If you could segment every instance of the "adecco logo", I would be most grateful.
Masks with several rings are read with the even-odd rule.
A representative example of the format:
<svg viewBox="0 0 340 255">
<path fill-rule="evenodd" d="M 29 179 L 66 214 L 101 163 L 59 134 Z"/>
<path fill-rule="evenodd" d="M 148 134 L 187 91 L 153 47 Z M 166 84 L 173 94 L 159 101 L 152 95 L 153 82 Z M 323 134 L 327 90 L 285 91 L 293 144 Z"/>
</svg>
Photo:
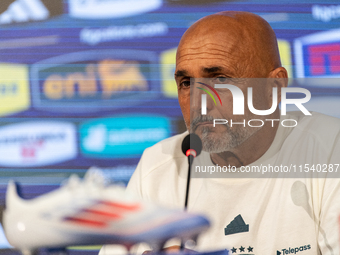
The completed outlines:
<svg viewBox="0 0 340 255">
<path fill-rule="evenodd" d="M 120 18 L 140 14 L 145 12 L 152 11 L 160 7 L 162 3 L 162 0 L 105 0 L 69 0 L 69 15 L 74 18 L 91 19 L 99 19 L 116 18 Z"/>
<path fill-rule="evenodd" d="M 170 123 L 167 118 L 154 116 L 141 116 L 134 116 L 99 119 L 85 123 L 80 127 L 81 143 L 81 147 L 82 153 L 89 157 L 106 158 L 125 157 L 127 158 L 140 156 L 145 149 L 166 138 L 170 136 Z"/>
<path fill-rule="evenodd" d="M 139 104 L 145 100 L 149 100 L 157 96 L 157 93 L 149 93 L 158 91 L 159 89 L 156 83 L 157 79 L 157 70 L 155 65 L 157 58 L 153 53 L 145 51 L 121 50 L 105 50 L 101 51 L 92 51 L 73 53 L 42 61 L 33 65 L 31 69 L 32 91 L 33 105 L 41 110 L 45 110 L 63 112 L 80 112 L 99 111 L 105 109 L 113 109 L 127 107 Z"/>
<path fill-rule="evenodd" d="M 75 158 L 77 153 L 76 138 L 76 130 L 74 125 L 70 123 L 55 121 L 40 121 L 34 122 L 32 121 L 23 123 L 8 125 L 0 127 L 0 165 L 14 167 L 21 167 L 40 166 L 54 164 Z"/>
<path fill-rule="evenodd" d="M 8 115 L 28 109 L 30 105 L 29 85 L 28 83 L 29 79 L 28 74 L 28 67 L 24 65 L 8 64 L 0 64 L 0 116 Z"/>
</svg>

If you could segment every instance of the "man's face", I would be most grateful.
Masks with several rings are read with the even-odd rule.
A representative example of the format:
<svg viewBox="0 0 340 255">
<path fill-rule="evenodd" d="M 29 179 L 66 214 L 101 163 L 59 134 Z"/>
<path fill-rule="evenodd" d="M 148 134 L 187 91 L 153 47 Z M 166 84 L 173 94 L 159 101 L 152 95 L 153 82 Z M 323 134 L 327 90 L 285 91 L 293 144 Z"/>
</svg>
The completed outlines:
<svg viewBox="0 0 340 255">
<path fill-rule="evenodd" d="M 214 34 L 207 34 L 200 37 L 194 36 L 188 36 L 182 40 L 177 52 L 177 56 L 175 77 L 178 88 L 178 99 L 188 131 L 198 134 L 203 141 L 203 150 L 213 153 L 217 153 L 234 149 L 256 133 L 261 127 L 256 128 L 247 126 L 247 121 L 251 119 L 265 119 L 265 116 L 257 116 L 251 113 L 246 105 L 247 99 L 247 89 L 249 86 L 253 87 L 253 104 L 256 109 L 269 109 L 271 105 L 268 96 L 268 87 L 263 84 L 254 84 L 244 77 L 264 77 L 258 64 L 251 62 L 252 57 L 247 54 L 239 40 L 238 36 L 232 35 L 226 41 L 225 34 L 217 32 Z M 232 98 L 231 92 L 227 89 L 216 89 L 222 101 L 222 107 L 219 103 L 215 105 L 211 98 L 207 96 L 207 115 L 201 115 L 201 94 L 206 93 L 196 87 L 203 87 L 200 82 L 207 80 L 199 78 L 208 78 L 212 87 L 218 83 L 226 83 L 235 85 L 241 89 L 245 97 L 245 115 L 233 115 Z M 213 119 L 225 119 L 230 123 L 231 118 L 234 123 L 246 121 L 246 128 L 243 124 L 229 125 L 217 125 L 213 128 Z"/>
</svg>

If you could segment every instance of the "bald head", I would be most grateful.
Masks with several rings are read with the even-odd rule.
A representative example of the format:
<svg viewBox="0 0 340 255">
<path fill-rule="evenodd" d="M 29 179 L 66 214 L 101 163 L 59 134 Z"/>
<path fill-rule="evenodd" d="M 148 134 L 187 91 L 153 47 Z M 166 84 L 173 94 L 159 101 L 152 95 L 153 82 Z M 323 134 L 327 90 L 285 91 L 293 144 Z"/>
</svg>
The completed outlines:
<svg viewBox="0 0 340 255">
<path fill-rule="evenodd" d="M 274 31 L 266 21 L 257 15 L 251 13 L 243 12 L 226 11 L 207 16 L 194 23 L 184 34 L 179 44 L 177 56 L 177 64 L 189 57 L 194 55 L 201 56 L 205 53 L 209 53 L 221 59 L 226 59 L 230 60 L 230 68 L 234 69 L 236 77 L 266 77 L 273 70 L 281 66 L 276 37 Z"/>
<path fill-rule="evenodd" d="M 233 94 L 227 89 L 217 88 L 221 103 L 214 104 L 211 100 L 206 100 L 202 109 L 204 92 L 200 78 L 208 78 L 207 82 L 213 85 L 231 81 L 243 94 L 247 99 L 249 88 L 255 87 L 252 91 L 253 107 L 259 110 L 271 109 L 273 102 L 273 87 L 277 89 L 279 98 L 280 88 L 287 86 L 287 79 L 276 79 L 280 78 L 287 78 L 287 71 L 281 67 L 276 37 L 272 29 L 266 21 L 254 14 L 243 12 L 221 12 L 201 19 L 195 23 L 186 31 L 181 40 L 177 52 L 175 77 L 178 90 L 178 99 L 188 130 L 197 134 L 202 140 L 204 150 L 210 152 L 212 160 L 221 165 L 233 164 L 237 166 L 250 164 L 264 154 L 271 144 L 275 136 L 278 124 L 274 127 L 267 123 L 262 126 L 220 125 L 214 125 L 209 121 L 216 119 L 232 120 L 239 124 L 252 119 L 262 119 L 266 118 L 275 119 L 280 119 L 279 109 L 276 104 L 276 109 L 272 114 L 264 116 L 256 115 L 247 107 L 243 115 L 234 115 Z M 242 79 L 244 78 L 271 78 L 269 79 Z M 201 112 L 205 108 L 206 114 Z"/>
</svg>

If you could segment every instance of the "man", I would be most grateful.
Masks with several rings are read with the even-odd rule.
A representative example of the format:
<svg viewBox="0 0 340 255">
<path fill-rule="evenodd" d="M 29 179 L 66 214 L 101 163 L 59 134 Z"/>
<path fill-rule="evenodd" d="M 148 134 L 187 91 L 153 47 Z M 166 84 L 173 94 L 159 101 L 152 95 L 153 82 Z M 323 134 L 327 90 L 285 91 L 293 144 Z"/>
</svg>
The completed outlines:
<svg viewBox="0 0 340 255">
<path fill-rule="evenodd" d="M 231 166 L 239 171 L 243 167 L 264 165 L 301 167 L 324 164 L 327 171 L 339 164 L 340 146 L 339 120 L 316 113 L 306 116 L 300 112 L 281 116 L 277 105 L 280 100 L 280 90 L 287 86 L 287 71 L 281 66 L 275 34 L 267 22 L 258 16 L 250 13 L 227 11 L 208 16 L 198 21 L 190 27 L 182 37 L 177 52 L 175 77 L 178 88 L 178 98 L 188 131 L 199 135 L 203 143 L 203 152 L 195 161 L 195 165 L 222 166 Z M 340 186 L 337 179 L 328 178 L 234 178 L 233 172 L 223 173 L 224 178 L 193 178 L 191 182 L 188 210 L 205 214 L 210 218 L 212 224 L 210 230 L 200 236 L 196 250 L 215 250 L 227 248 L 231 250 L 231 254 L 318 254 L 339 254 L 339 240 Z M 184 204 L 187 170 L 187 160 L 181 151 L 181 143 L 187 132 L 165 140 L 146 150 L 128 186 L 128 190 L 144 198 L 171 207 L 182 208 Z M 201 103 L 202 90 L 195 90 L 196 87 L 203 87 L 207 78 L 211 79 L 217 83 L 233 82 L 247 97 L 249 86 L 255 87 L 252 94 L 254 108 L 258 110 L 270 109 L 274 100 L 273 88 L 277 88 L 279 98 L 275 106 L 276 110 L 266 116 L 256 116 L 246 106 L 244 116 L 233 115 L 232 96 L 228 89 L 218 89 L 222 104 L 215 104 L 207 100 L 206 115 L 202 114 Z M 260 119 L 265 124 L 253 127 L 238 124 L 231 126 L 230 121 L 247 123 L 250 119 Z M 281 122 L 289 118 L 298 124 L 293 128 L 284 127 Z M 227 119 L 229 124 L 213 126 L 213 119 Z M 276 82 L 257 82 L 259 78 L 265 78 Z M 265 119 L 280 119 L 280 121 L 265 121 Z M 241 177 L 247 177 L 246 173 Z"/>
<path fill-rule="evenodd" d="M 275 35 L 267 22 L 254 15 L 229 12 L 222 15 L 214 15 L 206 17 L 193 25 L 184 35 L 178 47 L 175 78 L 178 85 L 178 99 L 188 128 L 190 124 L 190 108 L 193 119 L 200 110 L 200 103 L 190 106 L 189 90 L 187 84 L 190 83 L 190 78 L 266 78 L 287 78 L 287 72 L 280 64 L 279 54 Z M 246 165 L 254 161 L 268 149 L 274 138 L 277 127 L 277 122 L 273 129 L 269 122 L 260 130 L 253 130 L 258 131 L 256 136 L 252 136 L 252 132 L 248 132 L 249 140 L 246 136 L 237 138 L 246 141 L 229 151 L 234 155 L 240 154 L 233 150 L 241 151 L 246 158 L 240 160 L 234 156 L 228 157 L 228 162 L 223 161 L 224 156 L 216 154 L 212 155 L 214 162 L 223 166 L 222 162 L 239 166 L 241 162 Z M 264 109 L 269 109 L 271 102 L 269 96 L 265 96 L 271 94 L 272 88 L 262 84 L 261 89 L 256 88 L 254 98 L 258 100 L 254 103 Z M 216 118 L 230 119 L 232 107 L 228 107 L 228 113 L 225 106 L 219 106 L 223 109 L 215 108 L 216 114 L 210 113 Z M 230 101 L 230 93 L 221 93 L 222 102 Z M 251 145 L 259 142 L 264 144 L 256 147 L 262 149 L 249 153 L 245 152 L 255 149 Z M 279 108 L 269 117 L 275 119 L 279 118 Z M 200 123 L 194 124 L 199 126 L 196 133 L 200 134 L 202 129 Z M 247 84 L 240 87 L 246 95 Z M 218 142 L 215 136 L 214 143 L 216 147 Z M 226 132 L 221 125 L 221 131 Z"/>
</svg>

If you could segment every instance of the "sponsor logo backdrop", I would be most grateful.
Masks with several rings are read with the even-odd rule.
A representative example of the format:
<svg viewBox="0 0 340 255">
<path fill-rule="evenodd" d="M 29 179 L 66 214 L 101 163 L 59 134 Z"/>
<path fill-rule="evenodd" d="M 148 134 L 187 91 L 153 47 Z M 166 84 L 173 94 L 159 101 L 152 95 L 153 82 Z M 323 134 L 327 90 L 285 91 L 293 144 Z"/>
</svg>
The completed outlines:
<svg viewBox="0 0 340 255">
<path fill-rule="evenodd" d="M 340 82 L 340 8 L 337 0 L 323 1 L 305 1 L 301 3 L 291 0 L 275 2 L 269 0 L 239 1 L 225 0 L 57 0 L 1 0 L 0 13 L 0 179 L 0 203 L 4 205 L 6 185 L 9 179 L 14 179 L 24 184 L 23 191 L 26 197 L 33 197 L 57 187 L 60 182 L 74 173 L 82 176 L 90 166 L 101 167 L 109 178 L 126 184 L 134 170 L 144 149 L 165 138 L 186 130 L 177 100 L 177 88 L 173 78 L 176 50 L 180 37 L 193 22 L 208 14 L 225 10 L 248 11 L 259 14 L 271 24 L 277 35 L 282 62 L 287 69 L 291 78 L 302 78 L 299 85 L 311 91 L 312 97 L 307 108 L 340 117 Z M 314 80 L 305 82 L 309 77 Z"/>
<path fill-rule="evenodd" d="M 109 177 L 127 183 L 144 149 L 165 138 L 186 130 L 177 100 L 177 89 L 173 77 L 175 62 L 176 48 L 183 32 L 195 21 L 208 14 L 224 10 L 249 11 L 259 14 L 271 24 L 277 35 L 282 62 L 287 69 L 291 78 L 302 78 L 299 85 L 311 91 L 312 95 L 308 108 L 339 117 L 340 84 L 338 80 L 340 73 L 340 19 L 338 1 L 305 1 L 301 4 L 291 0 L 284 0 L 279 3 L 265 0 L 248 2 L 227 0 L 212 1 L 168 0 L 2 0 L 0 11 L 0 151 L 0 202 L 4 203 L 4 191 L 8 180 L 13 178 L 25 184 L 37 185 L 42 189 L 28 189 L 28 196 L 33 196 L 55 187 L 72 173 L 83 175 L 90 166 L 102 167 Z M 313 78 L 313 82 L 303 82 L 308 78 Z M 323 78 L 321 83 L 315 78 Z"/>
</svg>

